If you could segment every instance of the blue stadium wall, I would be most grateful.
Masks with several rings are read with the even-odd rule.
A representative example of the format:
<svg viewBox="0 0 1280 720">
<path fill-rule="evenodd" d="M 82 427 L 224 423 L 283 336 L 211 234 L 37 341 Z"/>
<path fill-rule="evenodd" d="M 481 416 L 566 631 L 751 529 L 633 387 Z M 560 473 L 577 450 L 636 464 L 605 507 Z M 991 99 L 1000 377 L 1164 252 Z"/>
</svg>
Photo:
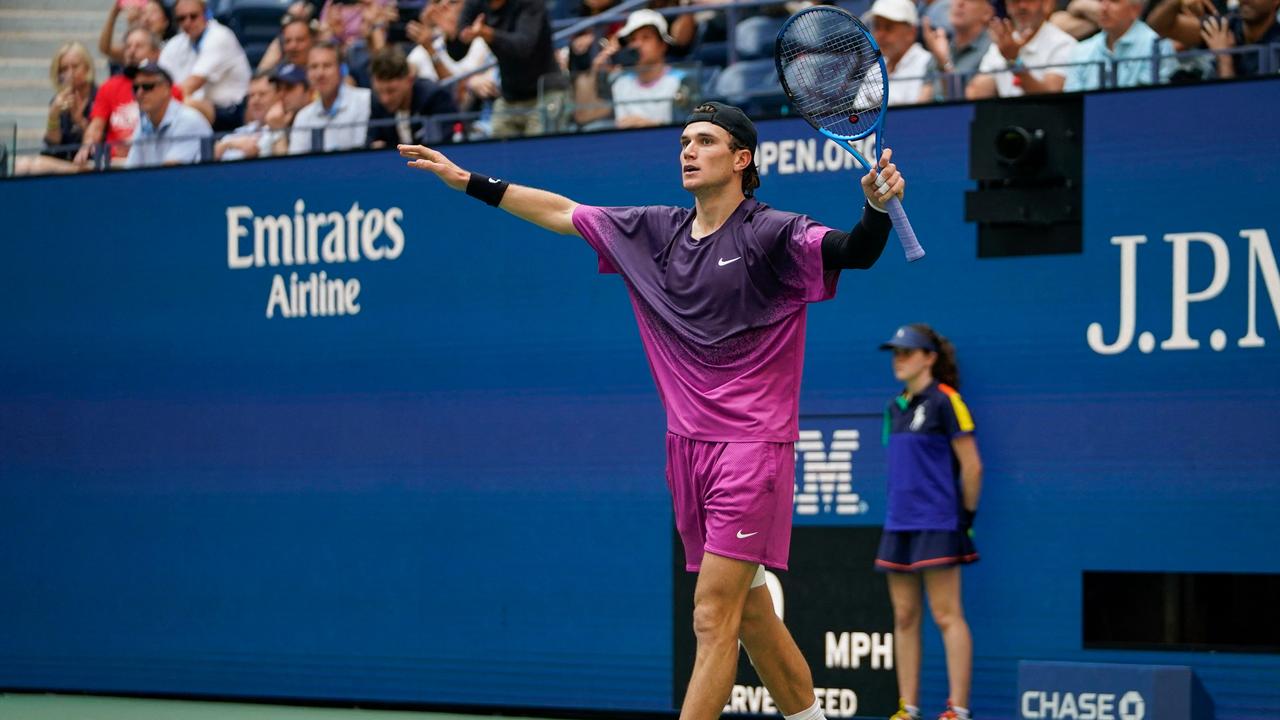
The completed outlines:
<svg viewBox="0 0 1280 720">
<path fill-rule="evenodd" d="M 642 711 L 667 711 L 672 697 L 671 529 L 663 472 L 663 419 L 620 280 L 597 274 L 594 254 L 577 238 L 552 236 L 450 191 L 385 152 L 2 183 L 4 238 L 0 271 L 0 688 Z M 985 559 L 965 572 L 966 606 L 977 643 L 974 707 L 982 718 L 1014 716 L 1018 659 L 1188 664 L 1202 676 L 1222 718 L 1271 718 L 1280 703 L 1280 656 L 1082 650 L 1081 581 L 1084 570 L 1278 572 L 1280 357 L 1276 127 L 1280 81 L 1093 95 L 1085 99 L 1084 252 L 1073 255 L 978 260 L 974 226 L 962 220 L 973 105 L 905 109 L 890 115 L 888 135 L 910 179 L 908 206 L 929 258 L 908 266 L 893 243 L 873 271 L 845 273 L 837 300 L 811 308 L 802 410 L 806 417 L 877 414 L 895 389 L 887 358 L 874 349 L 900 322 L 927 320 L 955 339 L 987 469 L 979 535 Z M 450 151 L 459 163 L 596 204 L 687 203 L 676 173 L 675 131 L 661 130 L 462 146 Z M 815 162 L 779 156 L 765 171 L 761 199 L 842 227 L 854 221 L 856 177 L 817 145 Z M 317 214 L 318 257 L 253 257 L 255 219 L 296 213 Z M 325 304 L 293 318 L 292 283 L 320 273 L 343 282 Z M 854 455 L 854 485 L 870 503 L 866 513 L 828 522 L 877 524 L 884 478 Z M 762 122 L 760 136 L 781 154 L 814 136 L 801 120 Z M 931 706 L 941 701 L 945 676 L 935 632 L 926 634 L 924 680 Z M 1133 333 L 1121 333 L 1122 256 L 1133 257 Z"/>
</svg>

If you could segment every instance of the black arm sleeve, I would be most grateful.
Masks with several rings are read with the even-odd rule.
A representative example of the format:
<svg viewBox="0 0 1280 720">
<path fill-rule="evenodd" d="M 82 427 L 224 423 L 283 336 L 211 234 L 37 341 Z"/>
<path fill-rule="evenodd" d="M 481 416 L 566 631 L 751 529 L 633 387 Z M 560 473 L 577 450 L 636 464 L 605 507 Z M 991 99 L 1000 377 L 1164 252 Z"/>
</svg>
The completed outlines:
<svg viewBox="0 0 1280 720">
<path fill-rule="evenodd" d="M 827 233 L 822 239 L 822 255 L 824 271 L 839 269 L 867 269 L 873 266 L 883 252 L 892 225 L 887 213 L 878 211 L 864 204 L 862 219 L 849 233 L 834 230 Z"/>
</svg>

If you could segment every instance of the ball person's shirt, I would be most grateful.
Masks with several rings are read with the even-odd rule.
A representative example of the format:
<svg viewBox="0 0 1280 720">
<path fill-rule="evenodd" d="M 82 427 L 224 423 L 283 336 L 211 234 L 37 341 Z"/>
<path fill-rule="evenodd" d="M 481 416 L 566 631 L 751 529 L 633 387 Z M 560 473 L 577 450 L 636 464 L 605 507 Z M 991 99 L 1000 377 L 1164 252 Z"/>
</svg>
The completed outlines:
<svg viewBox="0 0 1280 720">
<path fill-rule="evenodd" d="M 887 447 L 888 493 L 884 530 L 902 531 L 919 530 L 957 530 L 962 500 L 958 462 L 951 448 L 951 439 L 974 432 L 975 427 L 968 409 L 957 391 L 946 385 L 935 381 L 922 392 L 910 398 L 900 395 L 889 402 L 884 416 L 884 437 Z"/>
</svg>

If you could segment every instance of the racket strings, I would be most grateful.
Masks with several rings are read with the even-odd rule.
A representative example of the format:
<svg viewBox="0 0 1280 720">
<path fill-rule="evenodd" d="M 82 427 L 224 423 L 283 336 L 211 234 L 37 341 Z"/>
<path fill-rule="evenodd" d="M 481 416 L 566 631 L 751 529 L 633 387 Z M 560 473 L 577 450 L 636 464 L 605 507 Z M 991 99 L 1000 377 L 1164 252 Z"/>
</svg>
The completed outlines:
<svg viewBox="0 0 1280 720">
<path fill-rule="evenodd" d="M 791 23 L 778 42 L 778 61 L 781 77 L 799 112 L 812 124 L 841 136 L 855 137 L 869 130 L 881 114 L 884 97 L 884 82 L 880 54 L 863 27 L 851 16 L 839 11 L 814 12 L 815 8 Z"/>
</svg>

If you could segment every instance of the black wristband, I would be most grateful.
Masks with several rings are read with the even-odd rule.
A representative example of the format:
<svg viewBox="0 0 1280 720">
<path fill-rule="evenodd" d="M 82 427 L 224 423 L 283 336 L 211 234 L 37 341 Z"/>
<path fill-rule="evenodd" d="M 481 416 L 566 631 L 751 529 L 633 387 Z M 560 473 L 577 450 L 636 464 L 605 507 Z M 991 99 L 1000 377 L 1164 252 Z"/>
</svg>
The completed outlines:
<svg viewBox="0 0 1280 720">
<path fill-rule="evenodd" d="M 490 178 L 473 171 L 466 188 L 466 194 L 482 201 L 494 207 L 498 207 L 509 186 L 507 182 L 497 178 Z"/>
</svg>

